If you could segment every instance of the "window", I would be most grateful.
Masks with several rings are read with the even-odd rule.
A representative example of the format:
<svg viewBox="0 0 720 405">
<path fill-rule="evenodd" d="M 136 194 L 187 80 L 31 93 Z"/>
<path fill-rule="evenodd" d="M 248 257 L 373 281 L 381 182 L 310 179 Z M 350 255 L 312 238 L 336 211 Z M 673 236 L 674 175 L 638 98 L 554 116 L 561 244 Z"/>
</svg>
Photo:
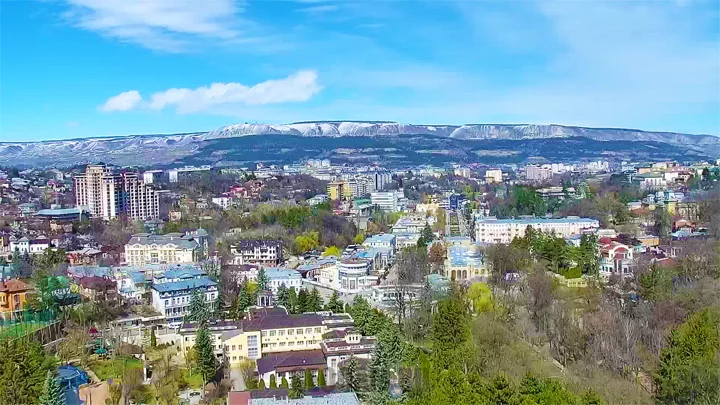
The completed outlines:
<svg viewBox="0 0 720 405">
<path fill-rule="evenodd" d="M 256 348 L 252 348 L 248 350 L 248 355 L 250 358 L 254 358 L 258 357 L 258 349 Z"/>
<path fill-rule="evenodd" d="M 294 334 L 294 330 L 293 329 L 289 329 L 287 332 L 287 333 L 289 336 Z"/>
<path fill-rule="evenodd" d="M 276 331 L 275 330 L 271 330 L 269 333 L 269 334 L 270 337 L 274 337 L 276 335 Z"/>
<path fill-rule="evenodd" d="M 306 345 L 308 345 L 308 346 L 313 344 L 313 341 L 308 341 L 307 340 Z"/>
<path fill-rule="evenodd" d="M 293 342 L 288 342 L 288 346 L 293 346 L 296 344 Z"/>
<path fill-rule="evenodd" d="M 321 332 L 321 328 L 319 327 L 315 327 L 314 330 L 315 333 L 319 333 Z"/>
<path fill-rule="evenodd" d="M 312 328 L 306 328 L 305 330 L 305 334 L 311 334 L 312 332 Z"/>
<path fill-rule="evenodd" d="M 236 345 L 232 345 L 231 348 L 231 350 L 235 351 L 236 349 Z"/>
<path fill-rule="evenodd" d="M 261 334 L 263 337 L 267 336 L 267 331 L 261 331 Z"/>
<path fill-rule="evenodd" d="M 286 346 L 286 342 L 281 342 L 280 341 L 279 346 L 282 347 Z"/>
<path fill-rule="evenodd" d="M 278 332 L 278 336 L 284 336 L 285 334 L 285 330 L 279 330 Z"/>
<path fill-rule="evenodd" d="M 303 333 L 303 329 L 299 328 L 300 329 L 296 329 L 296 334 L 298 335 L 302 335 Z"/>
</svg>

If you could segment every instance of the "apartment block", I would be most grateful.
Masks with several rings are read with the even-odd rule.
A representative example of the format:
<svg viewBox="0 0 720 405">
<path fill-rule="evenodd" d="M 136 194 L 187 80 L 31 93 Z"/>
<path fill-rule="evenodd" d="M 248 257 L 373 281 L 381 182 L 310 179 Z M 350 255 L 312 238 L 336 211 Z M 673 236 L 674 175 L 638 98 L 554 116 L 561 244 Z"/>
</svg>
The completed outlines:
<svg viewBox="0 0 720 405">
<path fill-rule="evenodd" d="M 111 167 L 104 165 L 88 165 L 84 173 L 73 177 L 76 205 L 87 209 L 91 218 L 101 218 L 107 220 L 115 218 L 119 215 L 126 214 L 130 220 L 145 220 L 159 217 L 159 197 L 156 190 L 149 185 L 135 173 L 128 172 L 124 173 L 118 173 Z"/>
<path fill-rule="evenodd" d="M 558 236 L 563 237 L 567 237 L 579 234 L 587 230 L 595 230 L 599 228 L 599 222 L 595 219 L 570 216 L 570 217 L 550 219 L 544 218 L 502 219 L 498 219 L 494 217 L 475 218 L 475 238 L 476 242 L 495 244 L 496 243 L 509 243 L 516 237 L 522 238 L 525 234 L 527 227 L 530 226 L 534 229 L 546 233 L 553 233 Z"/>
</svg>

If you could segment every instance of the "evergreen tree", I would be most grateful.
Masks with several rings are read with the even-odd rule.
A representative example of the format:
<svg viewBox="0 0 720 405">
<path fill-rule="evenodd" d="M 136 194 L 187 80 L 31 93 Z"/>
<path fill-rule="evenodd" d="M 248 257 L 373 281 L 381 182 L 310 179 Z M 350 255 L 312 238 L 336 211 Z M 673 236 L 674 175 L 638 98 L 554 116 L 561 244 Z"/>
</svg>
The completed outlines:
<svg viewBox="0 0 720 405">
<path fill-rule="evenodd" d="M 310 369 L 306 369 L 304 373 L 304 381 L 306 390 L 310 390 L 315 387 L 312 374 Z"/>
<path fill-rule="evenodd" d="M 333 291 L 333 293 L 325 307 L 326 310 L 335 313 L 342 313 L 344 310 L 343 303 L 340 301 L 338 292 L 337 291 Z"/>
<path fill-rule="evenodd" d="M 280 388 L 285 389 L 289 389 L 289 385 L 287 380 L 286 377 L 283 376 L 281 381 Z"/>
<path fill-rule="evenodd" d="M 156 347 L 157 345 L 157 340 L 155 330 L 156 329 L 152 328 L 150 334 L 150 346 L 152 347 Z"/>
<path fill-rule="evenodd" d="M 319 387 L 324 387 L 326 386 L 325 375 L 323 368 L 318 370 L 317 385 Z"/>
<path fill-rule="evenodd" d="M 298 313 L 297 308 L 298 300 L 298 296 L 296 291 L 295 288 L 290 288 L 288 294 L 288 306 L 285 308 L 289 311 L 288 312 L 293 314 Z"/>
<path fill-rule="evenodd" d="M 282 306 L 289 310 L 289 298 L 290 298 L 288 289 L 283 282 L 278 288 L 277 290 L 277 294 L 276 295 L 277 299 L 276 301 L 277 305 Z"/>
<path fill-rule="evenodd" d="M 47 355 L 42 346 L 38 341 L 22 339 L 17 339 L 0 343 L 0 401 L 12 399 L 12 403 L 25 404 L 37 403 L 38 398 L 42 395 L 44 382 L 49 371 L 55 370 L 55 358 Z"/>
<path fill-rule="evenodd" d="M 39 399 L 41 405 L 65 405 L 66 402 L 64 393 L 57 379 L 52 371 L 48 371 L 47 376 L 44 383 L 42 394 Z"/>
<path fill-rule="evenodd" d="M 301 288 L 298 294 L 297 301 L 296 312 L 301 314 L 308 311 L 309 295 L 306 289 L 305 288 Z"/>
<path fill-rule="evenodd" d="M 189 312 L 187 316 L 188 320 L 202 324 L 208 321 L 210 315 L 207 303 L 206 304 L 204 292 L 203 292 L 198 289 L 194 290 L 189 304 L 188 311 Z"/>
<path fill-rule="evenodd" d="M 307 300 L 306 309 L 307 312 L 317 312 L 322 310 L 323 306 L 323 300 L 318 290 L 314 287 Z"/>
<path fill-rule="evenodd" d="M 276 377 L 275 374 L 272 374 L 270 377 L 270 381 L 269 388 L 272 389 L 276 389 L 277 387 Z"/>
<path fill-rule="evenodd" d="M 391 370 L 399 370 L 400 363 L 402 358 L 402 334 L 395 324 L 388 322 L 386 326 L 380 329 L 369 370 L 371 387 L 375 392 L 385 392 L 389 389 Z"/>
<path fill-rule="evenodd" d="M 269 284 L 269 280 L 265 272 L 264 268 L 261 267 L 258 273 L 257 277 L 258 291 L 263 291 L 268 289 Z"/>
<path fill-rule="evenodd" d="M 258 389 L 263 390 L 267 389 L 266 388 L 265 384 L 264 379 L 261 378 L 258 383 Z"/>
<path fill-rule="evenodd" d="M 352 308 L 350 312 L 353 319 L 356 327 L 360 330 L 363 335 L 367 335 L 368 326 L 371 321 L 372 314 L 372 310 L 369 304 L 366 299 L 357 294 L 353 300 Z"/>
<path fill-rule="evenodd" d="M 452 286 L 451 291 L 451 295 L 449 298 L 439 302 L 437 312 L 433 318 L 431 339 L 433 343 L 433 349 L 435 356 L 435 363 L 439 368 L 444 369 L 455 367 L 461 367 L 464 362 L 467 358 L 466 345 L 470 338 L 470 320 L 467 306 L 461 292 L 457 286 Z"/>
<path fill-rule="evenodd" d="M 346 387 L 355 392 L 361 392 L 363 385 L 363 381 L 359 363 L 356 357 L 351 355 L 347 361 L 340 369 L 343 380 Z"/>
<path fill-rule="evenodd" d="M 202 326 L 198 331 L 196 337 L 196 343 L 195 348 L 197 352 L 197 360 L 198 364 L 197 368 L 203 379 L 203 387 L 212 378 L 214 377 L 217 367 L 217 360 L 213 348 L 210 335 L 206 327 Z"/>
<path fill-rule="evenodd" d="M 288 397 L 291 399 L 300 399 L 304 398 L 305 392 L 302 380 L 299 374 L 296 373 L 292 378 L 291 386 L 288 393 Z"/>
</svg>

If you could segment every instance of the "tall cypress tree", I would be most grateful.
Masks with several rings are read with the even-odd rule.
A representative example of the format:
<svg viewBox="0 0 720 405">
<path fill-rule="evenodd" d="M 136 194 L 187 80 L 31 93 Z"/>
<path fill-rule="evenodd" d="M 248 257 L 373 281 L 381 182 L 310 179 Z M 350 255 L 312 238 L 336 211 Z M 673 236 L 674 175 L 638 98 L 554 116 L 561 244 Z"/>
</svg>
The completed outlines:
<svg viewBox="0 0 720 405">
<path fill-rule="evenodd" d="M 63 391 L 53 372 L 48 370 L 47 375 L 44 383 L 42 395 L 39 399 L 41 405 L 64 405 L 66 404 L 64 392 Z"/>
<path fill-rule="evenodd" d="M 289 301 L 289 291 L 287 287 L 286 287 L 284 283 L 282 283 L 278 288 L 276 296 L 278 298 L 276 299 L 277 305 L 282 306 L 289 310 L 289 306 L 290 302 Z"/>
<path fill-rule="evenodd" d="M 195 322 L 202 324 L 208 321 L 210 316 L 209 310 L 206 302 L 204 293 L 197 288 L 193 293 L 189 304 L 187 317 L 190 321 Z"/>
<path fill-rule="evenodd" d="M 301 288 L 298 294 L 297 304 L 296 308 L 296 312 L 301 314 L 307 311 L 308 311 L 309 295 L 306 289 L 305 288 Z"/>
<path fill-rule="evenodd" d="M 264 269 L 265 268 L 260 268 L 257 277 L 258 291 L 261 292 L 267 289 L 269 284 L 269 280 Z"/>
</svg>

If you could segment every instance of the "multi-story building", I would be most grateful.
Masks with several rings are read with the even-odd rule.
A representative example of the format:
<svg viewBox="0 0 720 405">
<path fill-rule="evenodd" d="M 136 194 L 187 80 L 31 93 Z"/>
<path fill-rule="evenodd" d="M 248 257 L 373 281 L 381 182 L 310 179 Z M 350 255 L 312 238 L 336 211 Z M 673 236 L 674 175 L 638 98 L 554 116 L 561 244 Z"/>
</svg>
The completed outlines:
<svg viewBox="0 0 720 405">
<path fill-rule="evenodd" d="M 372 263 L 370 260 L 358 259 L 342 259 L 337 262 L 338 278 L 338 283 L 341 291 L 345 293 L 356 293 L 370 286 L 372 283 L 369 278 Z"/>
<path fill-rule="evenodd" d="M 76 205 L 87 208 L 91 218 L 101 218 L 107 220 L 114 218 L 121 214 L 126 214 L 131 220 L 144 220 L 159 217 L 159 197 L 156 190 L 149 185 L 135 173 L 128 172 L 119 174 L 111 167 L 103 165 L 88 165 L 84 173 L 73 178 Z"/>
<path fill-rule="evenodd" d="M 498 169 L 487 169 L 485 175 L 485 179 L 487 183 L 502 183 L 502 170 Z"/>
<path fill-rule="evenodd" d="M 354 330 L 337 330 L 326 333 L 321 344 L 323 352 L 327 362 L 327 370 L 326 381 L 328 385 L 338 384 L 340 375 L 338 372 L 341 364 L 352 356 L 357 358 L 369 360 L 374 349 L 375 349 L 377 340 L 375 336 L 362 336 L 362 334 Z"/>
<path fill-rule="evenodd" d="M 488 276 L 489 272 L 484 259 L 484 256 L 477 245 L 470 245 L 462 244 L 449 246 L 447 256 L 443 270 L 443 275 L 451 280 L 466 281 L 483 277 Z"/>
<path fill-rule="evenodd" d="M 238 265 L 253 264 L 257 264 L 269 266 L 278 266 L 282 261 L 283 257 L 282 246 L 282 242 L 277 240 L 240 240 L 238 243 L 230 246 L 230 251 L 233 256 L 231 264 Z"/>
<path fill-rule="evenodd" d="M 547 180 L 552 178 L 553 174 L 552 169 L 539 166 L 535 165 L 530 165 L 525 167 L 526 177 L 527 180 L 536 181 L 542 181 Z"/>
<path fill-rule="evenodd" d="M 370 236 L 363 243 L 363 245 L 372 248 L 385 248 L 389 249 L 389 255 L 394 256 L 396 249 L 396 235 L 389 233 L 381 234 Z"/>
<path fill-rule="evenodd" d="M 385 192 L 375 192 L 371 193 L 371 204 L 386 212 L 397 212 L 406 211 L 408 204 L 408 199 L 404 195 L 403 191 L 387 191 Z"/>
<path fill-rule="evenodd" d="M 13 253 L 17 252 L 22 255 L 29 254 L 33 255 L 42 254 L 50 247 L 50 241 L 44 236 L 40 236 L 34 239 L 30 239 L 26 237 L 22 237 L 18 239 L 11 235 L 9 242 L 10 252 Z"/>
<path fill-rule="evenodd" d="M 188 313 L 190 303 L 194 294 L 198 291 L 205 296 L 205 300 L 210 310 L 214 309 L 219 295 L 217 284 L 209 278 L 202 276 L 203 277 L 190 278 L 177 281 L 153 284 L 151 288 L 152 298 L 152 306 L 158 311 L 165 316 L 169 324 L 180 324 Z"/>
<path fill-rule="evenodd" d="M 600 274 L 607 277 L 614 275 L 619 275 L 625 277 L 632 276 L 633 272 L 633 249 L 626 245 L 618 242 L 613 241 L 600 247 Z"/>
<path fill-rule="evenodd" d="M 0 318 L 5 319 L 13 319 L 15 315 L 22 311 L 29 293 L 30 294 L 34 291 L 33 287 L 18 279 L 12 279 L 5 281 L 0 281 Z"/>
<path fill-rule="evenodd" d="M 157 235 L 145 233 L 134 234 L 125 246 L 125 259 L 128 264 L 133 265 L 159 264 L 163 263 L 170 264 L 191 263 L 197 261 L 200 257 L 202 253 L 202 247 L 194 237 L 190 234 L 170 233 L 163 235 Z"/>
<path fill-rule="evenodd" d="M 268 287 L 275 295 L 278 289 L 281 285 L 285 285 L 286 288 L 292 288 L 299 290 L 302 285 L 302 276 L 297 271 L 290 269 L 269 268 L 264 272 L 268 280 Z"/>
<path fill-rule="evenodd" d="M 567 237 L 579 234 L 586 230 L 595 230 L 599 228 L 599 222 L 595 219 L 570 216 L 570 217 L 551 219 L 539 218 L 517 219 L 498 219 L 494 217 L 475 218 L 475 238 L 476 242 L 495 244 L 496 243 L 509 243 L 516 237 L 522 238 L 525 234 L 527 227 L 530 226 L 537 231 L 541 231 L 545 233 L 553 233 L 558 236 L 563 237 Z"/>
<path fill-rule="evenodd" d="M 344 199 L 349 194 L 348 187 L 345 181 L 333 181 L 328 183 L 327 190 L 327 194 L 330 200 L 337 200 Z"/>
</svg>

